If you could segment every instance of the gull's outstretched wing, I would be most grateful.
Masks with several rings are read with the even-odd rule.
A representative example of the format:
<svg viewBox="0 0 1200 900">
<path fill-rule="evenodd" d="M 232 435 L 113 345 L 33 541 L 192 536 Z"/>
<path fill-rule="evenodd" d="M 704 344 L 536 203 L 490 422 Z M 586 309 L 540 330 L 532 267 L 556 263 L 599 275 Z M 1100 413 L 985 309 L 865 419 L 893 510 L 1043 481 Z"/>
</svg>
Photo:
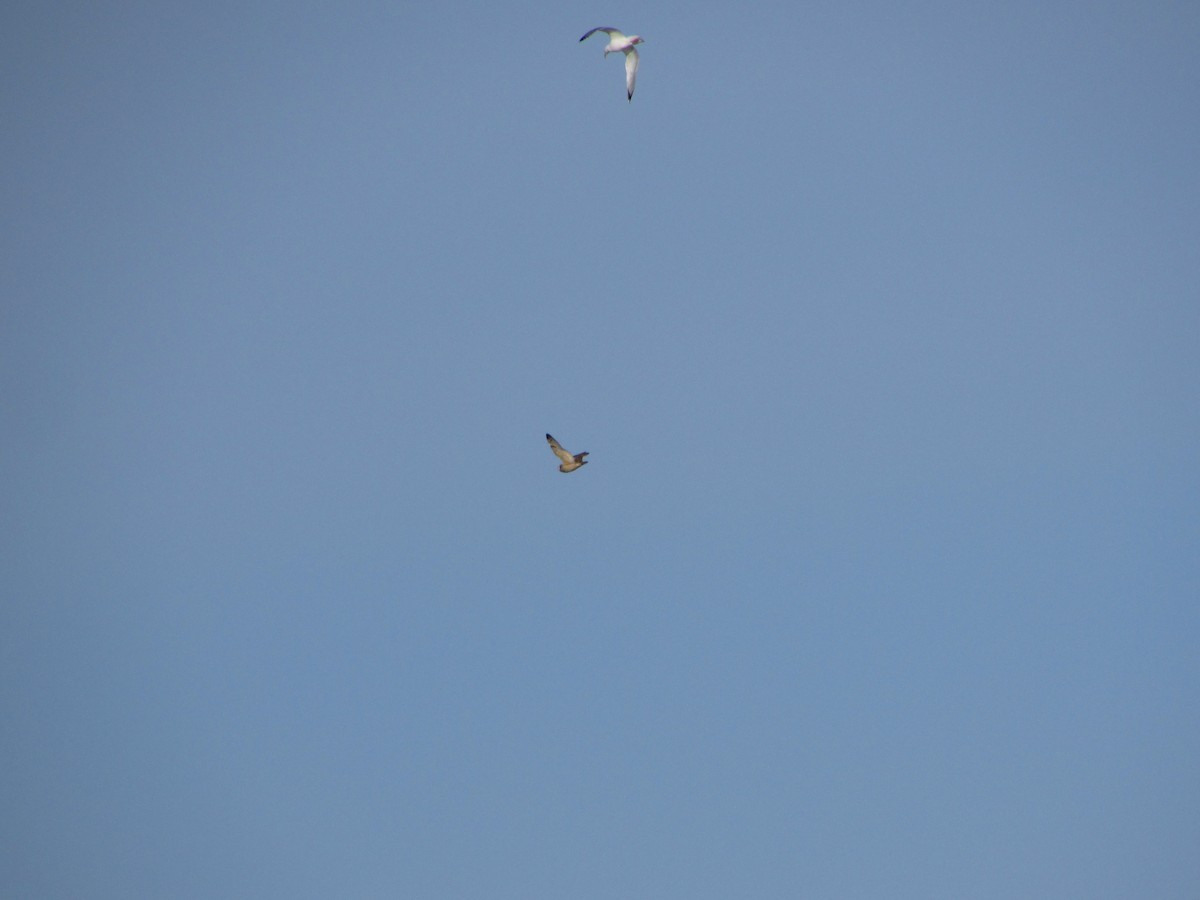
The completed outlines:
<svg viewBox="0 0 1200 900">
<path fill-rule="evenodd" d="M 546 439 L 554 454 L 565 464 L 572 463 L 576 461 L 574 456 L 564 449 L 550 434 L 546 434 Z"/>
<path fill-rule="evenodd" d="M 625 61 L 627 92 L 627 97 L 631 102 L 635 87 L 639 62 L 639 57 L 636 48 L 631 46 L 623 51 L 625 55 Z"/>
<path fill-rule="evenodd" d="M 580 38 L 581 42 L 597 32 L 603 32 L 609 35 L 610 38 L 623 38 L 624 34 L 617 29 L 609 27 L 598 27 L 590 30 Z"/>
</svg>

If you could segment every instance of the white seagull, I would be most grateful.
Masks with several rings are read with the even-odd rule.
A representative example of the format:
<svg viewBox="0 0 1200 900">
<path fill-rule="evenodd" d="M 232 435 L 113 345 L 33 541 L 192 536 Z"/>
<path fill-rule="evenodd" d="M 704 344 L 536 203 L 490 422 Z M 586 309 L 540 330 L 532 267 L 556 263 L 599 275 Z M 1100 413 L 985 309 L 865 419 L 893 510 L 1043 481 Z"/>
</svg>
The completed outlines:
<svg viewBox="0 0 1200 900">
<path fill-rule="evenodd" d="M 590 29 L 580 40 L 582 42 L 596 32 L 604 32 L 609 35 L 610 41 L 604 49 L 605 58 L 611 52 L 624 52 L 625 58 L 627 95 L 630 102 L 634 92 L 639 62 L 639 57 L 635 45 L 643 43 L 644 39 L 636 35 L 627 36 L 615 28 L 604 27 Z"/>
<path fill-rule="evenodd" d="M 583 458 L 590 454 L 586 452 L 573 455 L 563 448 L 548 432 L 545 437 L 553 452 L 563 462 L 559 467 L 559 471 L 563 473 L 569 473 L 587 464 L 587 461 Z"/>
</svg>

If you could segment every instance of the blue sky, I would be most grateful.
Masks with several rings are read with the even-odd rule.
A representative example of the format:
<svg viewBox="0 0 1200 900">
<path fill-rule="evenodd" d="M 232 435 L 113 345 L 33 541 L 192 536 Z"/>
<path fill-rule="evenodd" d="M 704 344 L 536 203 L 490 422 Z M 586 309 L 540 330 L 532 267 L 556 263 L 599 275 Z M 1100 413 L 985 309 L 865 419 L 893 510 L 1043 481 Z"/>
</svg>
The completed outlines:
<svg viewBox="0 0 1200 900">
<path fill-rule="evenodd" d="M 0 755 L 5 773 L 0 892 L 12 897 L 1186 898 L 1200 882 L 1200 613 L 1197 608 L 1200 409 L 1200 8 L 1190 3 L 721 3 L 441 5 L 350 3 L 14 4 L 0 36 L 0 235 L 1 490 Z M 645 36 L 637 94 L 626 103 L 620 62 L 578 36 L 600 24 Z M 548 431 L 592 464 L 564 477 L 542 439 Z"/>
</svg>

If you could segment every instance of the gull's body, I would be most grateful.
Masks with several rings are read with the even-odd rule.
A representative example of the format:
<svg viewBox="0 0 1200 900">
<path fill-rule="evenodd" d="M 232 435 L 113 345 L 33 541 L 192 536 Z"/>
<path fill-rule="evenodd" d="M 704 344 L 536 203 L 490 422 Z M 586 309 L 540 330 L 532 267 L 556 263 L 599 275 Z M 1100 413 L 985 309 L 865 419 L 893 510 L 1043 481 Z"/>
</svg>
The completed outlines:
<svg viewBox="0 0 1200 900">
<path fill-rule="evenodd" d="M 625 56 L 627 96 L 631 102 L 635 86 L 639 61 L 636 45 L 645 41 L 640 36 L 634 35 L 626 36 L 617 29 L 604 27 L 590 29 L 580 40 L 581 42 L 597 32 L 604 32 L 611 38 L 604 50 L 605 58 L 609 53 L 622 52 Z"/>
<path fill-rule="evenodd" d="M 548 432 L 545 437 L 553 452 L 562 462 L 558 470 L 563 473 L 569 473 L 587 464 L 585 458 L 589 453 L 585 452 L 573 455 L 562 447 Z"/>
</svg>

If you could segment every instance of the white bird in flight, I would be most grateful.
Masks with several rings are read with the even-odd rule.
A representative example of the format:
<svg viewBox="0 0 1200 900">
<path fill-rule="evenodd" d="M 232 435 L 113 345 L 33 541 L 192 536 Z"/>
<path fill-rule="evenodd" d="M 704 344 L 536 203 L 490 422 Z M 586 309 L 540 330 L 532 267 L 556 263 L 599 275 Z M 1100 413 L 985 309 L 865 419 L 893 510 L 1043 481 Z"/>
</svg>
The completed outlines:
<svg viewBox="0 0 1200 900">
<path fill-rule="evenodd" d="M 545 437 L 553 452 L 562 462 L 558 470 L 563 473 L 569 473 L 587 464 L 585 458 L 589 453 L 585 452 L 573 455 L 562 447 L 548 432 Z"/>
<path fill-rule="evenodd" d="M 639 62 L 639 57 L 635 45 L 643 43 L 644 39 L 636 35 L 627 36 L 615 28 L 602 27 L 592 29 L 580 38 L 581 43 L 596 32 L 604 32 L 609 35 L 610 41 L 604 49 L 605 58 L 611 52 L 623 52 L 625 56 L 626 82 L 628 99 L 631 101 L 634 92 Z"/>
</svg>

